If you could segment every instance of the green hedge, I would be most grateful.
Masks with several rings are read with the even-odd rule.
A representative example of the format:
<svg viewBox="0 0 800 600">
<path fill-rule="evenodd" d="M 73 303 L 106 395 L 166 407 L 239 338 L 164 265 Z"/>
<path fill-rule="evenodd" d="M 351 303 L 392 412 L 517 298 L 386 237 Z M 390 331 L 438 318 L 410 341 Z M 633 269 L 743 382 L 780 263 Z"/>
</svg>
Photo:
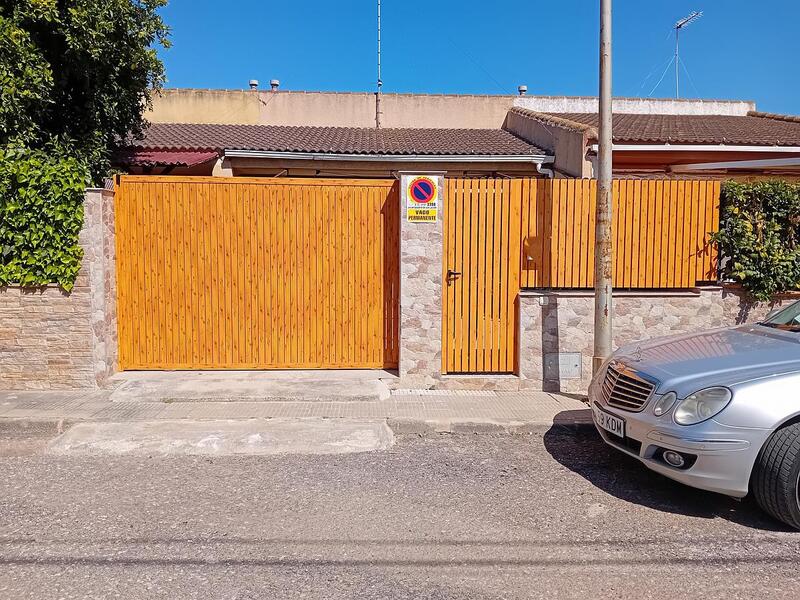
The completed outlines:
<svg viewBox="0 0 800 600">
<path fill-rule="evenodd" d="M 35 286 L 56 283 L 68 291 L 72 289 L 84 253 L 77 242 L 83 221 L 83 200 L 89 171 L 78 159 L 54 146 L 45 151 L 8 147 L 0 149 L 0 285 L 18 284 L 25 286 Z"/>
<path fill-rule="evenodd" d="M 800 285 L 800 185 L 779 181 L 765 181 L 754 183 L 743 183 L 729 182 L 722 186 L 720 231 L 713 238 L 723 259 L 720 275 L 724 278 L 740 282 L 754 299 L 764 301 L 779 293 L 797 289 Z"/>
</svg>

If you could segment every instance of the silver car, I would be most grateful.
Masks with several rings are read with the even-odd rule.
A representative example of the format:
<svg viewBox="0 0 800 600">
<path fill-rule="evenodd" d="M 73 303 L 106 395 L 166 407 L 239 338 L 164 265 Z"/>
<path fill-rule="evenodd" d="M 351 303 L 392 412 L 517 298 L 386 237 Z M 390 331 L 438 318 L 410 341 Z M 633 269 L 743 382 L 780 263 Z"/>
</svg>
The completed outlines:
<svg viewBox="0 0 800 600">
<path fill-rule="evenodd" d="M 761 507 L 776 518 L 800 530 L 800 300 L 770 316 L 761 323 L 655 339 L 622 347 L 604 364 L 591 383 L 588 393 L 595 424 L 605 443 L 637 458 L 652 470 L 690 486 L 741 498 L 751 492 Z"/>
</svg>

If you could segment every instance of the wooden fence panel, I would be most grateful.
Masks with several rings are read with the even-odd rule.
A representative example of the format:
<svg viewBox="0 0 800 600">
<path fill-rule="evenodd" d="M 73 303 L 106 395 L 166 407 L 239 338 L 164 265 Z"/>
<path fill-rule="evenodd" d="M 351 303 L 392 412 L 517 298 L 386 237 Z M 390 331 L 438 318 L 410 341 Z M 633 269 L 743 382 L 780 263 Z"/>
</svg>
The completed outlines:
<svg viewBox="0 0 800 600">
<path fill-rule="evenodd" d="M 717 251 L 709 241 L 709 234 L 719 229 L 720 182 L 714 181 L 678 180 L 614 180 L 613 196 L 614 287 L 634 289 L 676 289 L 693 287 L 702 282 L 716 281 Z M 521 187 L 522 237 L 521 288 L 592 288 L 593 280 L 596 180 L 530 180 Z"/>
<path fill-rule="evenodd" d="M 507 373 L 516 370 L 517 325 L 516 300 L 520 288 L 592 288 L 594 266 L 596 180 L 546 180 L 525 178 L 521 179 L 447 179 L 444 209 L 443 372 L 448 373 Z M 634 289 L 686 289 L 716 278 L 717 254 L 708 241 L 708 233 L 719 229 L 719 182 L 699 181 L 616 180 L 613 191 L 614 287 Z"/>
<path fill-rule="evenodd" d="M 116 196 L 119 357 L 121 369 L 336 368 L 396 368 L 399 354 L 399 204 L 397 183 L 375 180 L 144 177 L 122 176 Z"/>
</svg>

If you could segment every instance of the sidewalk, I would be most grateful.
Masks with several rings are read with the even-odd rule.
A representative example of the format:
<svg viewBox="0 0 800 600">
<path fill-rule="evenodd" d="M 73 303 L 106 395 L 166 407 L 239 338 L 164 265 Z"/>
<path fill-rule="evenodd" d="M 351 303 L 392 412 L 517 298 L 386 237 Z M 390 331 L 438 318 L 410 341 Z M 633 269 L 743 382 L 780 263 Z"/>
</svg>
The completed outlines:
<svg viewBox="0 0 800 600">
<path fill-rule="evenodd" d="M 309 419 L 384 420 L 395 433 L 466 432 L 500 432 L 517 433 L 550 427 L 554 424 L 586 424 L 592 422 L 587 406 L 578 397 L 541 392 L 489 392 L 403 391 L 383 399 L 365 400 L 229 401 L 110 401 L 111 390 L 92 391 L 0 392 L 0 427 L 6 431 L 30 421 L 60 423 L 59 429 L 80 422 L 126 423 L 144 421 L 280 419 Z"/>
</svg>

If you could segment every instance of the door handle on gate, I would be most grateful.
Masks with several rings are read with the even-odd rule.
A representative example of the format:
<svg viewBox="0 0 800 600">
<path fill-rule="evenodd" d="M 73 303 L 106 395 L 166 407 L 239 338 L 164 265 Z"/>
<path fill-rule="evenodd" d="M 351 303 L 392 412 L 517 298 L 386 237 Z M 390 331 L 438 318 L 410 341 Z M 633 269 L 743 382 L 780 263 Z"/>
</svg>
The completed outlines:
<svg viewBox="0 0 800 600">
<path fill-rule="evenodd" d="M 460 277 L 462 274 L 461 272 L 455 271 L 448 269 L 446 278 L 449 285 L 456 277 Z"/>
</svg>

